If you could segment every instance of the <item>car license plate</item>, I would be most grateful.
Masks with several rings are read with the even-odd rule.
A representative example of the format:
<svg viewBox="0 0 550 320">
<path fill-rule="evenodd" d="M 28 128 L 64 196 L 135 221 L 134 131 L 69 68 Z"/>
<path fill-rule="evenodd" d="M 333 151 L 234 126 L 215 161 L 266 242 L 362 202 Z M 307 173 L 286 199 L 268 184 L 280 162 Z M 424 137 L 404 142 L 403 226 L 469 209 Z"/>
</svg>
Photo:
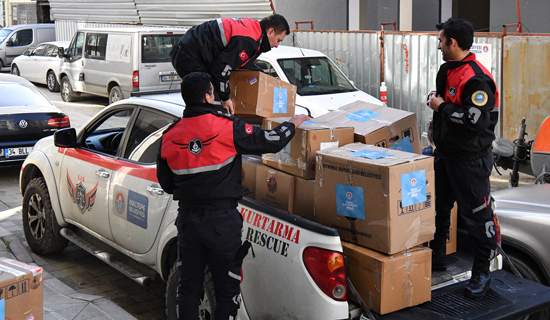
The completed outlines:
<svg viewBox="0 0 550 320">
<path fill-rule="evenodd" d="M 4 149 L 4 154 L 5 158 L 8 158 L 14 156 L 28 155 L 33 149 L 33 147 L 18 147 L 14 148 L 8 148 Z"/>
<path fill-rule="evenodd" d="M 180 79 L 179 75 L 164 75 L 162 76 L 161 77 L 161 82 L 177 81 L 181 80 Z"/>
</svg>

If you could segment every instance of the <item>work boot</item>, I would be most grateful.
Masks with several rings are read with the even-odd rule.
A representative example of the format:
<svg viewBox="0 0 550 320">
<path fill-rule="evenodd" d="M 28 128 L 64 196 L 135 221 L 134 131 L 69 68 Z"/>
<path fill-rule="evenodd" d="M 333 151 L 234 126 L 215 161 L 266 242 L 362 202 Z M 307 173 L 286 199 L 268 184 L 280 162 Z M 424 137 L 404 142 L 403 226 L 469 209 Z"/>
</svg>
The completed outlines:
<svg viewBox="0 0 550 320">
<path fill-rule="evenodd" d="M 490 285 L 491 279 L 491 275 L 489 269 L 490 265 L 490 261 L 480 260 L 476 258 L 473 265 L 471 278 L 465 290 L 465 296 L 472 299 L 478 299 L 483 297 L 488 289 Z"/>
<path fill-rule="evenodd" d="M 443 272 L 441 271 L 446 271 L 447 267 L 446 266 L 446 245 L 444 242 L 443 245 L 442 245 L 433 241 L 429 244 L 432 249 L 432 271 Z"/>
</svg>

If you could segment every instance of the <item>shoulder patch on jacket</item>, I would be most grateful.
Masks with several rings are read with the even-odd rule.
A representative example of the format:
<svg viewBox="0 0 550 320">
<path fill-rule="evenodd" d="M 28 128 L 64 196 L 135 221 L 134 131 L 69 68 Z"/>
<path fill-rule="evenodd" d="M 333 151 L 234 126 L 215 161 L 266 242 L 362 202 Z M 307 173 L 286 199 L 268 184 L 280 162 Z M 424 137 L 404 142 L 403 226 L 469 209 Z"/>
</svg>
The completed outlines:
<svg viewBox="0 0 550 320">
<path fill-rule="evenodd" d="M 244 49 L 239 55 L 240 59 L 243 61 L 249 60 L 247 59 L 249 58 L 246 52 L 245 51 Z"/>
<path fill-rule="evenodd" d="M 488 95 L 485 91 L 481 90 L 478 90 L 472 94 L 472 101 L 475 105 L 480 106 L 484 106 L 488 101 Z"/>
<path fill-rule="evenodd" d="M 245 132 L 248 134 L 252 134 L 253 132 L 253 128 L 250 124 L 246 123 L 248 124 L 245 124 Z"/>
</svg>

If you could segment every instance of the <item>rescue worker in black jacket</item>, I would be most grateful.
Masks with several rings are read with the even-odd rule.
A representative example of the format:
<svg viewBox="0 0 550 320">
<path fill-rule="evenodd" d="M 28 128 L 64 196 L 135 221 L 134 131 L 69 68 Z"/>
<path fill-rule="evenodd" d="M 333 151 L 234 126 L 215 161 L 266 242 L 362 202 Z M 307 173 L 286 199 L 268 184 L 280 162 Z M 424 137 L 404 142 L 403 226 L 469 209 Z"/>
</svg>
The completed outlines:
<svg viewBox="0 0 550 320">
<path fill-rule="evenodd" d="M 242 198 L 241 184 L 242 154 L 257 154 L 278 152 L 287 145 L 295 134 L 295 128 L 310 117 L 303 115 L 296 115 L 272 130 L 265 131 L 227 114 L 221 105 L 212 104 L 215 100 L 210 74 L 195 72 L 184 77 L 182 83 L 182 94 L 186 107 L 182 118 L 163 133 L 160 151 L 157 160 L 157 176 L 161 187 L 179 201 L 178 217 L 176 222 L 178 233 L 178 258 L 180 277 L 178 291 L 178 319 L 198 319 L 199 306 L 202 295 L 205 266 L 209 265 L 214 281 L 217 307 L 215 311 L 215 319 L 235 319 L 240 303 L 239 299 L 242 261 L 248 250 L 249 243 L 241 244 L 242 217 L 237 208 L 238 200 Z"/>
<path fill-rule="evenodd" d="M 479 298 L 484 296 L 490 284 L 490 262 L 496 255 L 496 236 L 494 220 L 494 202 L 490 192 L 490 176 L 493 164 L 493 158 L 491 144 L 495 137 L 494 130 L 498 117 L 498 94 L 494 80 L 490 73 L 469 50 L 473 42 L 474 31 L 470 22 L 450 19 L 436 26 L 439 31 L 439 48 L 442 52 L 444 63 L 437 74 L 436 83 L 437 91 L 430 94 L 428 104 L 433 111 L 433 135 L 436 148 L 434 154 L 436 209 L 436 232 L 432 244 L 432 269 L 436 271 L 446 270 L 445 252 L 446 242 L 449 234 L 450 212 L 456 200 L 459 216 L 464 222 L 472 239 L 474 262 L 470 281 L 466 288 L 465 295 L 471 298 Z"/>
<path fill-rule="evenodd" d="M 232 114 L 234 113 L 233 103 L 230 99 L 229 78 L 231 71 L 240 68 L 261 70 L 254 63 L 256 59 L 262 52 L 266 52 L 278 46 L 290 32 L 289 26 L 285 18 L 277 13 L 260 20 L 246 18 L 221 18 L 203 23 L 192 28 L 184 34 L 170 53 L 173 66 L 181 78 L 192 72 L 206 72 L 211 75 L 214 88 L 224 107 Z"/>
</svg>

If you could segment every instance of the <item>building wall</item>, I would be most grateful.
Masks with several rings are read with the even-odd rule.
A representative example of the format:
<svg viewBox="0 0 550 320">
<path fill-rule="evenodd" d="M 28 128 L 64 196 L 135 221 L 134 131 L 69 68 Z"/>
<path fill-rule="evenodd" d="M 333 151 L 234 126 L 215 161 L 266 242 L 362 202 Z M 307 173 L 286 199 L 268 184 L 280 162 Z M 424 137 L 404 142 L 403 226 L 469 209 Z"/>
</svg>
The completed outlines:
<svg viewBox="0 0 550 320">
<path fill-rule="evenodd" d="M 521 17 L 523 25 L 523 33 L 550 33 L 550 20 L 548 17 L 548 12 L 550 12 L 550 1 L 546 0 L 535 0 L 525 1 L 521 0 L 520 5 Z M 492 0 L 490 7 L 490 20 L 491 32 L 502 32 L 502 25 L 518 22 L 516 6 L 516 0 Z M 515 28 L 508 28 L 508 32 L 515 32 Z"/>
<path fill-rule="evenodd" d="M 291 29 L 295 29 L 295 21 L 313 21 L 315 30 L 348 30 L 348 0 L 332 0 L 328 1 L 322 0 L 273 0 L 276 13 L 281 14 L 286 18 L 289 23 Z M 310 24 L 304 24 L 299 26 L 300 29 L 310 29 Z"/>
<path fill-rule="evenodd" d="M 420 1 L 416 0 L 417 1 L 413 1 L 412 12 L 412 30 L 417 31 L 435 31 L 436 29 L 435 25 L 440 22 L 440 0 L 424 0 Z"/>
<path fill-rule="evenodd" d="M 31 0 L 6 0 L 4 4 L 5 4 L 5 10 L 6 18 L 5 16 L 6 26 L 9 26 L 15 24 L 22 24 L 21 22 L 13 23 L 13 19 L 12 6 L 15 4 L 24 4 L 31 5 L 36 8 L 36 2 Z M 36 23 L 36 21 L 31 21 L 31 23 Z"/>
<path fill-rule="evenodd" d="M 366 17 L 366 23 L 362 23 L 362 29 L 367 30 L 381 30 L 381 24 L 389 22 L 396 22 L 397 26 L 397 30 L 399 30 L 399 0 L 363 0 L 367 2 L 365 6 L 362 2 L 361 11 L 361 15 Z"/>
</svg>

